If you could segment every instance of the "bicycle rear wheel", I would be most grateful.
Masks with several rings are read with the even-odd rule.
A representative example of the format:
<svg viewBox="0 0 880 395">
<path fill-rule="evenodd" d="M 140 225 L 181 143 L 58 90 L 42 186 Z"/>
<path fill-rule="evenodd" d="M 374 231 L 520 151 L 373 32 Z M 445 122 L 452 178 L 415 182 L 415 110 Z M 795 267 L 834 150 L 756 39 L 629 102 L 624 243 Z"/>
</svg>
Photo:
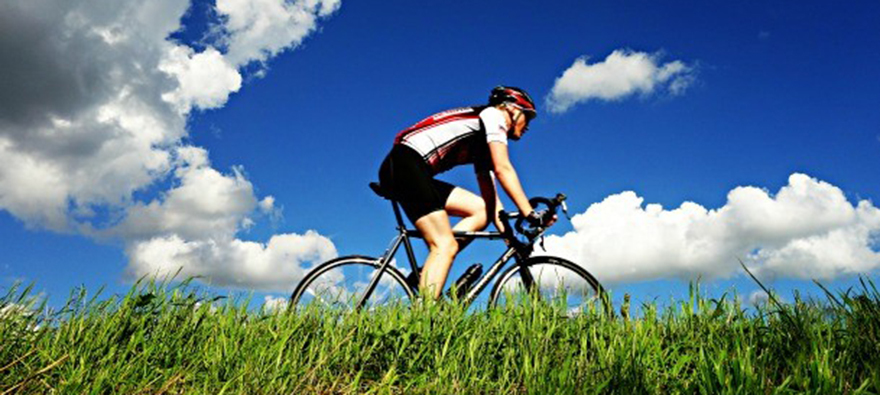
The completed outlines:
<svg viewBox="0 0 880 395">
<path fill-rule="evenodd" d="M 311 305 L 326 309 L 345 310 L 353 310 L 371 281 L 378 273 L 379 265 L 379 259 L 365 256 L 345 256 L 323 263 L 312 269 L 297 286 L 291 296 L 291 305 L 300 308 Z M 403 274 L 392 265 L 387 265 L 376 287 L 368 297 L 362 309 L 370 310 L 380 306 L 396 303 L 404 303 L 413 298 L 414 292 L 407 283 Z"/>
<path fill-rule="evenodd" d="M 526 296 L 537 296 L 546 303 L 563 308 L 566 314 L 571 316 L 580 314 L 593 306 L 598 309 L 604 308 L 604 290 L 597 280 L 588 272 L 580 266 L 562 258 L 547 256 L 540 256 L 528 258 L 523 265 L 513 265 L 503 273 L 493 288 L 490 299 L 490 306 L 508 306 L 515 305 L 527 300 L 533 300 Z"/>
</svg>

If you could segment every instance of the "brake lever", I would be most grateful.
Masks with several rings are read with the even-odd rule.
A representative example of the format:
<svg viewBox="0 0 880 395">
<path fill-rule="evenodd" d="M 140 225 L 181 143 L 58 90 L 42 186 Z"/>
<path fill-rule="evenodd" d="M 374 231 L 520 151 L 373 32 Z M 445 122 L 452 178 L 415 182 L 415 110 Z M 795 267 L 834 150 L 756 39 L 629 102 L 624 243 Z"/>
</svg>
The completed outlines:
<svg viewBox="0 0 880 395">
<path fill-rule="evenodd" d="M 569 216 L 567 208 L 567 205 L 563 200 L 560 204 L 562 210 L 566 218 L 570 221 L 571 221 L 571 217 Z"/>
</svg>

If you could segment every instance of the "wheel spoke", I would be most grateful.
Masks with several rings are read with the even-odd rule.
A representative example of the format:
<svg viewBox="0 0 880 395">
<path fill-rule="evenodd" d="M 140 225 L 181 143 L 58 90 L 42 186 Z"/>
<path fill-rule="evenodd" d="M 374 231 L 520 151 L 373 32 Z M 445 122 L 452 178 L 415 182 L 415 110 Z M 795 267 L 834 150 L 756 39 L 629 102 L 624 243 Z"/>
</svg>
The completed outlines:
<svg viewBox="0 0 880 395">
<path fill-rule="evenodd" d="M 573 263 L 556 258 L 548 258 L 541 257 L 531 259 L 527 264 L 527 269 L 533 280 L 534 284 L 531 290 L 527 290 L 523 280 L 522 267 L 516 267 L 502 276 L 497 291 L 493 292 L 495 298 L 494 303 L 498 305 L 514 305 L 529 299 L 524 296 L 528 292 L 544 301 L 562 309 L 568 315 L 577 315 L 595 303 L 599 297 L 600 288 L 597 282 L 584 270 Z"/>
<path fill-rule="evenodd" d="M 294 293 L 294 301 L 298 307 L 314 304 L 327 308 L 347 310 L 352 310 L 361 298 L 371 282 L 379 272 L 374 260 L 363 258 L 345 258 L 340 260 L 331 261 L 315 268 Z M 401 274 L 390 266 L 384 272 L 363 306 L 367 311 L 383 305 L 408 300 L 410 291 L 405 283 Z"/>
</svg>

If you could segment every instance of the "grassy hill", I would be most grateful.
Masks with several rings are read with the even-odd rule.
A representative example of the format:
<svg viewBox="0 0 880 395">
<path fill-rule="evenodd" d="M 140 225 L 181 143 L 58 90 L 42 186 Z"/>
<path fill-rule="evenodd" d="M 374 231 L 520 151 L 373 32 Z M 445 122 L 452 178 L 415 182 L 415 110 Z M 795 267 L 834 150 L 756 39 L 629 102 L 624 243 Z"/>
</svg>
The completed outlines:
<svg viewBox="0 0 880 395">
<path fill-rule="evenodd" d="M 552 305 L 526 303 L 515 307 L 470 312 L 451 303 L 391 307 L 377 311 L 353 314 L 313 310 L 294 312 L 247 309 L 248 300 L 220 300 L 184 284 L 172 287 L 147 284 L 135 286 L 127 295 L 105 298 L 87 298 L 85 291 L 74 292 L 64 308 L 56 312 L 28 304 L 30 289 L 13 288 L 1 300 L 0 323 L 0 393 L 253 394 L 356 393 L 654 393 L 880 393 L 880 294 L 867 279 L 862 289 L 816 301 L 801 300 L 779 307 L 771 305 L 745 311 L 734 298 L 707 299 L 693 286 L 690 298 L 661 311 L 652 305 L 642 306 L 639 318 L 609 317 L 599 310 L 572 317 Z"/>
</svg>

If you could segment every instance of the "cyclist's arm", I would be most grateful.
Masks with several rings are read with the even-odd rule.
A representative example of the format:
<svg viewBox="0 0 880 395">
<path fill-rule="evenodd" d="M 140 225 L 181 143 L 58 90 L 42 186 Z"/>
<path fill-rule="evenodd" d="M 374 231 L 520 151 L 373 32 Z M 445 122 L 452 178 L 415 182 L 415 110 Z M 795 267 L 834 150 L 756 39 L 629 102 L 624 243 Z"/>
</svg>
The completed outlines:
<svg viewBox="0 0 880 395">
<path fill-rule="evenodd" d="M 486 204 L 486 211 L 487 219 L 493 223 L 499 232 L 504 232 L 504 227 L 499 217 L 498 213 L 503 210 L 503 206 L 497 193 L 494 177 L 494 175 L 488 170 L 476 172 L 481 195 Z"/>
<path fill-rule="evenodd" d="M 495 174 L 505 191 L 523 215 L 527 215 L 533 211 L 533 209 L 527 198 L 519 180 L 518 176 L 509 158 L 508 149 L 506 144 L 499 142 L 488 142 L 492 162 Z"/>
</svg>

